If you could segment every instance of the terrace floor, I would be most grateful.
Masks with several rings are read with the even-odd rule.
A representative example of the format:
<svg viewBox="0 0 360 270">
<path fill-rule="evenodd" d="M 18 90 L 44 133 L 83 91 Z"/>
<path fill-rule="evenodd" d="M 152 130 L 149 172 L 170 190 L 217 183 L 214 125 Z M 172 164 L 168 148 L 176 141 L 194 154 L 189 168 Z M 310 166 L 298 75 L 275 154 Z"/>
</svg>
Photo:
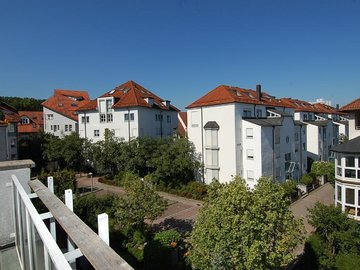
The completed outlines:
<svg viewBox="0 0 360 270">
<path fill-rule="evenodd" d="M 19 259 L 17 254 L 15 246 L 0 250 L 0 269 L 4 269 L 4 270 L 8 269 L 15 270 L 21 270 Z"/>
</svg>

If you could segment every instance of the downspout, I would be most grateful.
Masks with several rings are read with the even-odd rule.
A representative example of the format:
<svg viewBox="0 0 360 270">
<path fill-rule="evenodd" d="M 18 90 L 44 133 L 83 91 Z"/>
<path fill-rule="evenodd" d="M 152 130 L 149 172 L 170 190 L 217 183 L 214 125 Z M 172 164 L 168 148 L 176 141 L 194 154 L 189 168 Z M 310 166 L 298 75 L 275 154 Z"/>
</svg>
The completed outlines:
<svg viewBox="0 0 360 270">
<path fill-rule="evenodd" d="M 303 155 L 302 150 L 303 152 L 302 145 L 302 127 L 304 126 L 300 125 L 300 143 L 299 147 L 300 153 L 300 179 L 302 175 L 303 165 L 303 157 L 302 153 Z"/>
<path fill-rule="evenodd" d="M 205 170 L 204 153 L 204 147 L 203 130 L 203 108 L 201 107 L 200 106 L 201 110 L 201 144 L 202 148 L 201 146 L 202 152 L 202 180 L 204 184 L 205 182 Z"/>
<path fill-rule="evenodd" d="M 87 121 L 86 116 L 86 112 L 84 112 L 84 125 L 85 139 L 87 139 L 87 132 L 86 125 Z"/>
<path fill-rule="evenodd" d="M 162 112 L 164 112 L 160 110 L 160 115 L 159 113 L 160 117 L 160 137 L 163 138 L 163 125 Z"/>
<path fill-rule="evenodd" d="M 128 106 L 127 110 L 128 108 L 128 142 L 130 142 L 130 110 Z"/>
<path fill-rule="evenodd" d="M 273 130 L 272 128 L 273 142 L 272 141 L 273 154 L 273 159 L 272 161 L 273 165 L 272 163 L 273 182 L 275 182 L 275 126 L 272 126 Z"/>
</svg>

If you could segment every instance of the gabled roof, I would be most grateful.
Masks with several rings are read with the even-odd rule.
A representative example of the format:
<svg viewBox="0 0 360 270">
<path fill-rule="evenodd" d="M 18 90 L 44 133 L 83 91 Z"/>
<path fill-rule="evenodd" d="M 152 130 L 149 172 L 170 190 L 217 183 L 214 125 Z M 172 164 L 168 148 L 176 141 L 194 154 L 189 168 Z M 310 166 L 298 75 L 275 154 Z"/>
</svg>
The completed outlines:
<svg viewBox="0 0 360 270">
<path fill-rule="evenodd" d="M 316 104 L 312 104 L 319 110 L 319 112 L 326 114 L 345 115 L 345 113 L 341 112 L 335 108 L 331 106 L 321 103 L 314 103 Z"/>
<path fill-rule="evenodd" d="M 281 101 L 285 103 L 289 106 L 295 109 L 295 112 L 308 112 L 321 113 L 321 112 L 315 105 L 310 103 L 306 101 L 296 99 L 288 98 L 281 98 Z"/>
<path fill-rule="evenodd" d="M 0 111 L 4 114 L 5 118 L 4 121 L 6 121 L 8 123 L 16 123 L 20 121 L 20 117 L 17 110 L 11 106 L 5 103 L 0 101 Z"/>
<path fill-rule="evenodd" d="M 114 97 L 114 102 L 113 109 L 119 108 L 134 107 L 142 107 L 155 108 L 163 110 L 168 110 L 179 111 L 176 107 L 171 105 L 168 107 L 162 103 L 168 101 L 161 98 L 156 95 L 132 80 L 120 85 L 109 91 L 103 94 L 100 98 L 105 97 Z M 81 111 L 92 110 L 97 110 L 97 100 L 93 100 L 88 102 L 82 106 L 77 110 Z M 148 98 L 153 101 L 153 104 L 149 103 L 144 99 Z"/>
<path fill-rule="evenodd" d="M 41 111 L 19 111 L 20 118 L 21 117 L 26 117 L 30 120 L 29 124 L 25 124 L 19 123 L 18 128 L 18 132 L 21 133 L 37 133 L 43 131 L 43 127 L 44 123 L 43 118 L 43 112 Z"/>
<path fill-rule="evenodd" d="M 309 121 L 305 120 L 304 122 L 308 124 L 311 124 L 312 125 L 326 127 L 330 121 L 331 124 L 332 123 L 334 122 L 331 120 L 323 120 Z"/>
<path fill-rule="evenodd" d="M 344 106 L 340 108 L 340 111 L 347 112 L 356 111 L 360 110 L 360 98 L 358 98 Z"/>
<path fill-rule="evenodd" d="M 286 104 L 264 92 L 261 92 L 261 98 L 259 99 L 255 90 L 241 88 L 232 86 L 220 85 L 197 100 L 186 107 L 188 109 L 198 107 L 216 105 L 226 104 L 233 103 L 238 103 L 255 104 L 268 106 L 285 107 L 291 107 Z"/>
<path fill-rule="evenodd" d="M 331 151 L 335 152 L 344 153 L 352 153 L 350 154 L 360 153 L 360 137 L 357 137 L 341 144 L 335 146 L 331 148 Z"/>
<path fill-rule="evenodd" d="M 75 121 L 77 121 L 78 118 L 76 114 L 77 109 L 85 104 L 90 100 L 87 91 L 68 90 L 56 89 L 54 91 L 54 95 L 42 103 L 43 106 L 65 116 Z"/>
</svg>

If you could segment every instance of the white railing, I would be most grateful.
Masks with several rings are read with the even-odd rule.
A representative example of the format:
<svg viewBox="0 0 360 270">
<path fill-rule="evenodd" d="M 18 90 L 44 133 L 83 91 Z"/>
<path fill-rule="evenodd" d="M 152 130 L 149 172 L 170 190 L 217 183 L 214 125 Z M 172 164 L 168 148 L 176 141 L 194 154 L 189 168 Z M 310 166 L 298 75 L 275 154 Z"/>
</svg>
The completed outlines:
<svg viewBox="0 0 360 270">
<path fill-rule="evenodd" d="M 16 245 L 22 269 L 28 270 L 39 269 L 59 269 L 68 270 L 72 269 L 70 265 L 63 254 L 38 213 L 16 176 L 12 175 L 13 186 L 12 190 L 13 194 L 14 216 L 15 228 L 15 237 Z"/>
</svg>

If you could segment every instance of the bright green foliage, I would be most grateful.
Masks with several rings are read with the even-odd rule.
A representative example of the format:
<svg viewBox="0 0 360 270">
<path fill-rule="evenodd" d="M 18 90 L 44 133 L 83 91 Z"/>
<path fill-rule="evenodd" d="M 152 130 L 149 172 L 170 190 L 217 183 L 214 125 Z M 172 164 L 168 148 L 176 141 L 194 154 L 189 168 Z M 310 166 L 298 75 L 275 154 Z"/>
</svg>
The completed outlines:
<svg viewBox="0 0 360 270">
<path fill-rule="evenodd" d="M 74 201 L 74 213 L 79 216 L 82 221 L 83 221 L 94 230 L 98 229 L 97 228 L 97 215 L 104 213 L 108 214 L 109 218 L 110 226 L 111 228 L 113 223 L 114 217 L 114 210 L 115 212 L 114 205 L 117 198 L 113 195 L 109 195 L 97 197 L 93 194 L 88 195 L 77 197 Z"/>
<path fill-rule="evenodd" d="M 289 201 L 284 199 L 284 192 L 282 187 L 268 179 L 260 179 L 254 191 L 248 189 L 244 180 L 237 177 L 228 184 L 221 184 L 215 180 L 209 187 L 207 199 L 199 214 L 197 221 L 191 235 L 191 244 L 190 257 L 194 269 L 278 269 L 285 266 L 293 260 L 294 256 L 292 252 L 302 239 L 302 220 L 295 220 L 289 208 Z"/>
<path fill-rule="evenodd" d="M 162 214 L 166 207 L 166 202 L 158 195 L 150 182 L 141 179 L 137 177 L 130 177 L 124 183 L 124 187 L 126 192 L 126 196 L 119 199 L 116 205 L 116 211 L 115 215 L 118 222 L 121 226 L 123 230 L 129 231 L 133 231 L 137 229 L 142 229 L 145 224 L 145 219 L 151 222 L 155 220 L 158 216 Z"/>
<path fill-rule="evenodd" d="M 338 255 L 336 259 L 336 269 L 347 270 L 351 270 L 358 269 L 360 266 L 360 255 L 356 253 L 342 253 Z"/>
<path fill-rule="evenodd" d="M 62 170 L 48 173 L 42 171 L 38 177 L 39 180 L 47 186 L 47 177 L 49 176 L 53 176 L 54 182 L 54 193 L 55 193 L 57 197 L 62 198 L 64 197 L 64 193 L 66 189 L 71 189 L 74 193 L 76 190 L 76 177 L 74 172 L 66 169 Z"/>
<path fill-rule="evenodd" d="M 334 162 L 315 161 L 314 163 L 313 161 L 311 168 L 311 172 L 315 174 L 317 176 L 327 176 L 328 181 L 333 182 L 334 182 L 335 176 L 335 166 Z"/>
<path fill-rule="evenodd" d="M 297 183 L 293 180 L 286 180 L 286 181 L 280 184 L 283 189 L 285 194 L 285 198 L 294 199 L 298 196 L 298 194 Z"/>
<path fill-rule="evenodd" d="M 43 153 L 43 157 L 50 161 L 56 162 L 62 168 L 69 168 L 74 170 L 79 171 L 84 167 L 85 163 L 84 151 L 84 147 L 86 143 L 86 139 L 80 138 L 78 134 L 74 133 L 70 134 L 61 139 L 57 137 L 50 134 L 45 134 L 45 140 Z"/>
<path fill-rule="evenodd" d="M 174 229 L 169 229 L 155 234 L 154 239 L 155 240 L 159 241 L 162 245 L 166 246 L 170 246 L 171 243 L 179 243 L 181 240 L 181 234 L 177 231 Z"/>
<path fill-rule="evenodd" d="M 337 254 L 341 252 L 356 252 L 357 248 L 360 244 L 360 231 L 358 226 L 354 220 L 348 218 L 345 214 L 341 212 L 341 209 L 333 206 L 327 206 L 320 203 L 316 203 L 314 207 L 309 210 L 309 223 L 316 228 L 316 232 L 324 242 L 326 246 L 329 253 L 333 255 Z"/>
<path fill-rule="evenodd" d="M 314 181 L 314 179 L 312 175 L 310 174 L 305 174 L 301 176 L 300 183 L 304 184 L 305 185 L 309 185 L 313 183 Z"/>
</svg>

